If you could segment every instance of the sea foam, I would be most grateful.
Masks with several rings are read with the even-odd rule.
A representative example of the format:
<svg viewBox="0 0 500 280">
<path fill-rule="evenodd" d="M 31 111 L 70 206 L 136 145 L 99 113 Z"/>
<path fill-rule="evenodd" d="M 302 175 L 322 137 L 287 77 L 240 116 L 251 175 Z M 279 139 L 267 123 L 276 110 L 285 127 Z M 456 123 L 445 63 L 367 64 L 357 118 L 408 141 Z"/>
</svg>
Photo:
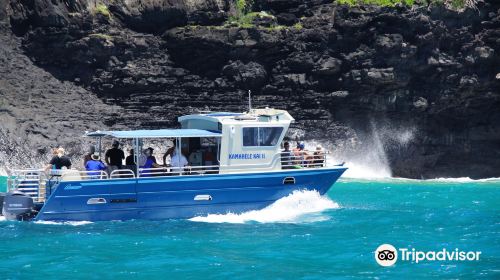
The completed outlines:
<svg viewBox="0 0 500 280">
<path fill-rule="evenodd" d="M 248 222 L 271 223 L 299 223 L 319 221 L 327 219 L 326 216 L 318 216 L 313 214 L 318 214 L 322 211 L 329 209 L 335 209 L 340 207 L 337 203 L 324 196 L 322 196 L 316 191 L 309 191 L 304 190 L 300 191 L 295 191 L 291 194 L 278 200 L 264 209 L 250 211 L 239 214 L 230 213 L 226 214 L 211 214 L 207 216 L 198 216 L 190 219 L 190 221 L 213 223 L 244 223 Z"/>
<path fill-rule="evenodd" d="M 51 225 L 63 225 L 80 226 L 90 224 L 92 224 L 92 222 L 88 221 L 68 221 L 64 222 L 46 221 L 37 221 L 33 222 L 36 224 Z"/>
</svg>

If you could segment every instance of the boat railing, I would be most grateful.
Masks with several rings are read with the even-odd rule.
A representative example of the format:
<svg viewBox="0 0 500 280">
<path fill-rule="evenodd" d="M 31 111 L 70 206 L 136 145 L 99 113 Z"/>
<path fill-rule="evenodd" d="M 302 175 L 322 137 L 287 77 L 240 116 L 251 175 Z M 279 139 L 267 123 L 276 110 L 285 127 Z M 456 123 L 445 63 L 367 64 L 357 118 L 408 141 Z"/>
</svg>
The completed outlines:
<svg viewBox="0 0 500 280">
<path fill-rule="evenodd" d="M 115 179 L 132 178 L 136 178 L 135 173 L 133 170 L 129 169 L 118 169 L 112 171 L 109 176 L 110 179 Z"/>
<path fill-rule="evenodd" d="M 327 160 L 327 152 L 323 151 L 309 151 L 305 150 L 294 153 L 293 151 L 287 152 L 280 152 L 281 161 L 281 165 L 283 169 L 309 168 L 317 168 L 326 166 Z"/>
<path fill-rule="evenodd" d="M 169 167 L 145 168 L 140 168 L 138 177 L 172 176 L 176 175 L 180 176 L 187 175 L 194 175 L 217 174 L 222 169 L 230 170 L 231 172 L 244 171 L 273 169 L 279 163 L 281 163 L 281 169 L 293 169 L 314 168 L 318 168 L 326 166 L 326 152 L 322 151 L 309 151 L 305 150 L 296 155 L 292 152 L 279 152 L 274 155 L 272 160 L 268 163 L 246 164 L 199 166 Z"/>
<path fill-rule="evenodd" d="M 175 167 L 169 166 L 154 168 L 139 168 L 137 176 L 135 170 L 127 169 L 120 169 L 114 170 L 109 174 L 105 171 L 84 171 L 72 169 L 54 170 L 47 171 L 39 169 L 10 170 L 8 181 L 8 190 L 21 189 L 27 194 L 39 201 L 45 200 L 45 188 L 49 177 L 52 186 L 54 182 L 65 181 L 80 181 L 89 180 L 120 179 L 145 177 L 168 176 L 203 175 L 212 174 L 217 174 L 222 170 L 234 172 L 244 171 L 245 172 L 268 170 L 284 169 L 293 169 L 318 168 L 326 166 L 327 156 L 325 151 L 300 151 L 300 153 L 291 151 L 289 152 L 279 152 L 275 154 L 270 162 L 266 163 L 196 166 Z"/>
<path fill-rule="evenodd" d="M 45 188 L 47 180 L 47 176 L 44 170 L 38 169 L 16 169 L 12 170 L 7 170 L 8 174 L 7 185 L 7 191 L 18 191 L 23 193 L 33 198 L 33 202 L 43 202 L 45 199 Z"/>
<path fill-rule="evenodd" d="M 97 180 L 108 179 L 108 173 L 102 170 L 94 171 L 84 171 L 73 169 L 65 169 L 61 170 L 50 170 L 49 175 L 52 180 L 61 181 L 72 181 L 93 180 Z"/>
<path fill-rule="evenodd" d="M 192 175 L 216 174 L 219 173 L 220 165 L 211 165 L 209 166 L 195 166 L 173 167 L 168 167 L 148 168 L 139 168 L 139 177 L 150 177 L 159 176 Z"/>
</svg>

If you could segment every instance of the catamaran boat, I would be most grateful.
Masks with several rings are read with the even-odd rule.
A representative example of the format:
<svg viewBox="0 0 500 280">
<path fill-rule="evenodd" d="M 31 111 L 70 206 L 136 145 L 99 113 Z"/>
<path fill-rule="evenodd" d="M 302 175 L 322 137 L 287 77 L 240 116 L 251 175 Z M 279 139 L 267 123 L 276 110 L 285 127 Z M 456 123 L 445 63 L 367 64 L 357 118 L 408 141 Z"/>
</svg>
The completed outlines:
<svg viewBox="0 0 500 280">
<path fill-rule="evenodd" d="M 326 193 L 347 168 L 340 165 L 327 167 L 325 152 L 314 153 L 303 151 L 298 153 L 282 152 L 280 146 L 290 125 L 294 120 L 288 111 L 267 108 L 263 109 L 250 109 L 246 113 L 210 112 L 178 117 L 181 129 L 173 129 L 87 132 L 84 136 L 96 138 L 99 154 L 102 138 L 111 138 L 132 143 L 135 151 L 143 151 L 144 141 L 175 141 L 177 147 L 189 160 L 189 164 L 181 167 L 174 162 L 162 167 L 144 168 L 139 165 L 124 166 L 109 173 L 105 171 L 57 170 L 11 170 L 8 179 L 8 192 L 3 195 L 3 215 L 9 220 L 92 221 L 143 219 L 155 220 L 177 218 L 188 218 L 213 214 L 239 213 L 263 208 L 297 190 L 315 190 L 322 195 Z M 136 164 L 142 161 L 140 152 L 134 154 Z"/>
</svg>

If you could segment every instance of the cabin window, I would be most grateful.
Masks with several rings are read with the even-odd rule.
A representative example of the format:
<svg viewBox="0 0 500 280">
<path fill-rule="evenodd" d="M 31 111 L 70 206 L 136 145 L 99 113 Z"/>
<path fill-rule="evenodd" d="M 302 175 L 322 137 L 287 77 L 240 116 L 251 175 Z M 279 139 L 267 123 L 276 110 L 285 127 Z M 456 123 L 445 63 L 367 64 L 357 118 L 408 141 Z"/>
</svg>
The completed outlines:
<svg viewBox="0 0 500 280">
<path fill-rule="evenodd" d="M 243 146 L 276 146 L 283 130 L 283 127 L 243 127 Z"/>
</svg>

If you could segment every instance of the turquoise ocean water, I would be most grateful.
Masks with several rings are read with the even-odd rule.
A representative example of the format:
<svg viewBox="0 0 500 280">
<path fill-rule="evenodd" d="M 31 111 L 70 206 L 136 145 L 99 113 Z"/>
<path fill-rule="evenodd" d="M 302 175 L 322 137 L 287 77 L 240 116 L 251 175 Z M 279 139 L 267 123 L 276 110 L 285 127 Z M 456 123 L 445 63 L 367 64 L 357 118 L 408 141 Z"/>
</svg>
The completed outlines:
<svg viewBox="0 0 500 280">
<path fill-rule="evenodd" d="M 500 181 L 440 180 L 421 181 L 393 179 L 383 180 L 364 180 L 344 179 L 333 186 L 326 198 L 311 192 L 295 193 L 264 210 L 236 215 L 199 217 L 192 220 L 104 222 L 92 223 L 36 223 L 0 221 L 0 279 L 102 279 L 174 279 L 189 278 L 212 279 L 267 279 L 384 278 L 415 279 L 432 277 L 470 279 L 500 279 Z M 413 248 L 423 251 L 449 249 L 447 250 L 482 251 L 479 261 L 424 261 L 417 263 L 398 261 L 393 267 L 381 267 L 375 261 L 373 252 L 381 243 L 389 243 L 398 248 Z M 1 178 L 0 188 L 5 188 L 5 178 Z"/>
</svg>

